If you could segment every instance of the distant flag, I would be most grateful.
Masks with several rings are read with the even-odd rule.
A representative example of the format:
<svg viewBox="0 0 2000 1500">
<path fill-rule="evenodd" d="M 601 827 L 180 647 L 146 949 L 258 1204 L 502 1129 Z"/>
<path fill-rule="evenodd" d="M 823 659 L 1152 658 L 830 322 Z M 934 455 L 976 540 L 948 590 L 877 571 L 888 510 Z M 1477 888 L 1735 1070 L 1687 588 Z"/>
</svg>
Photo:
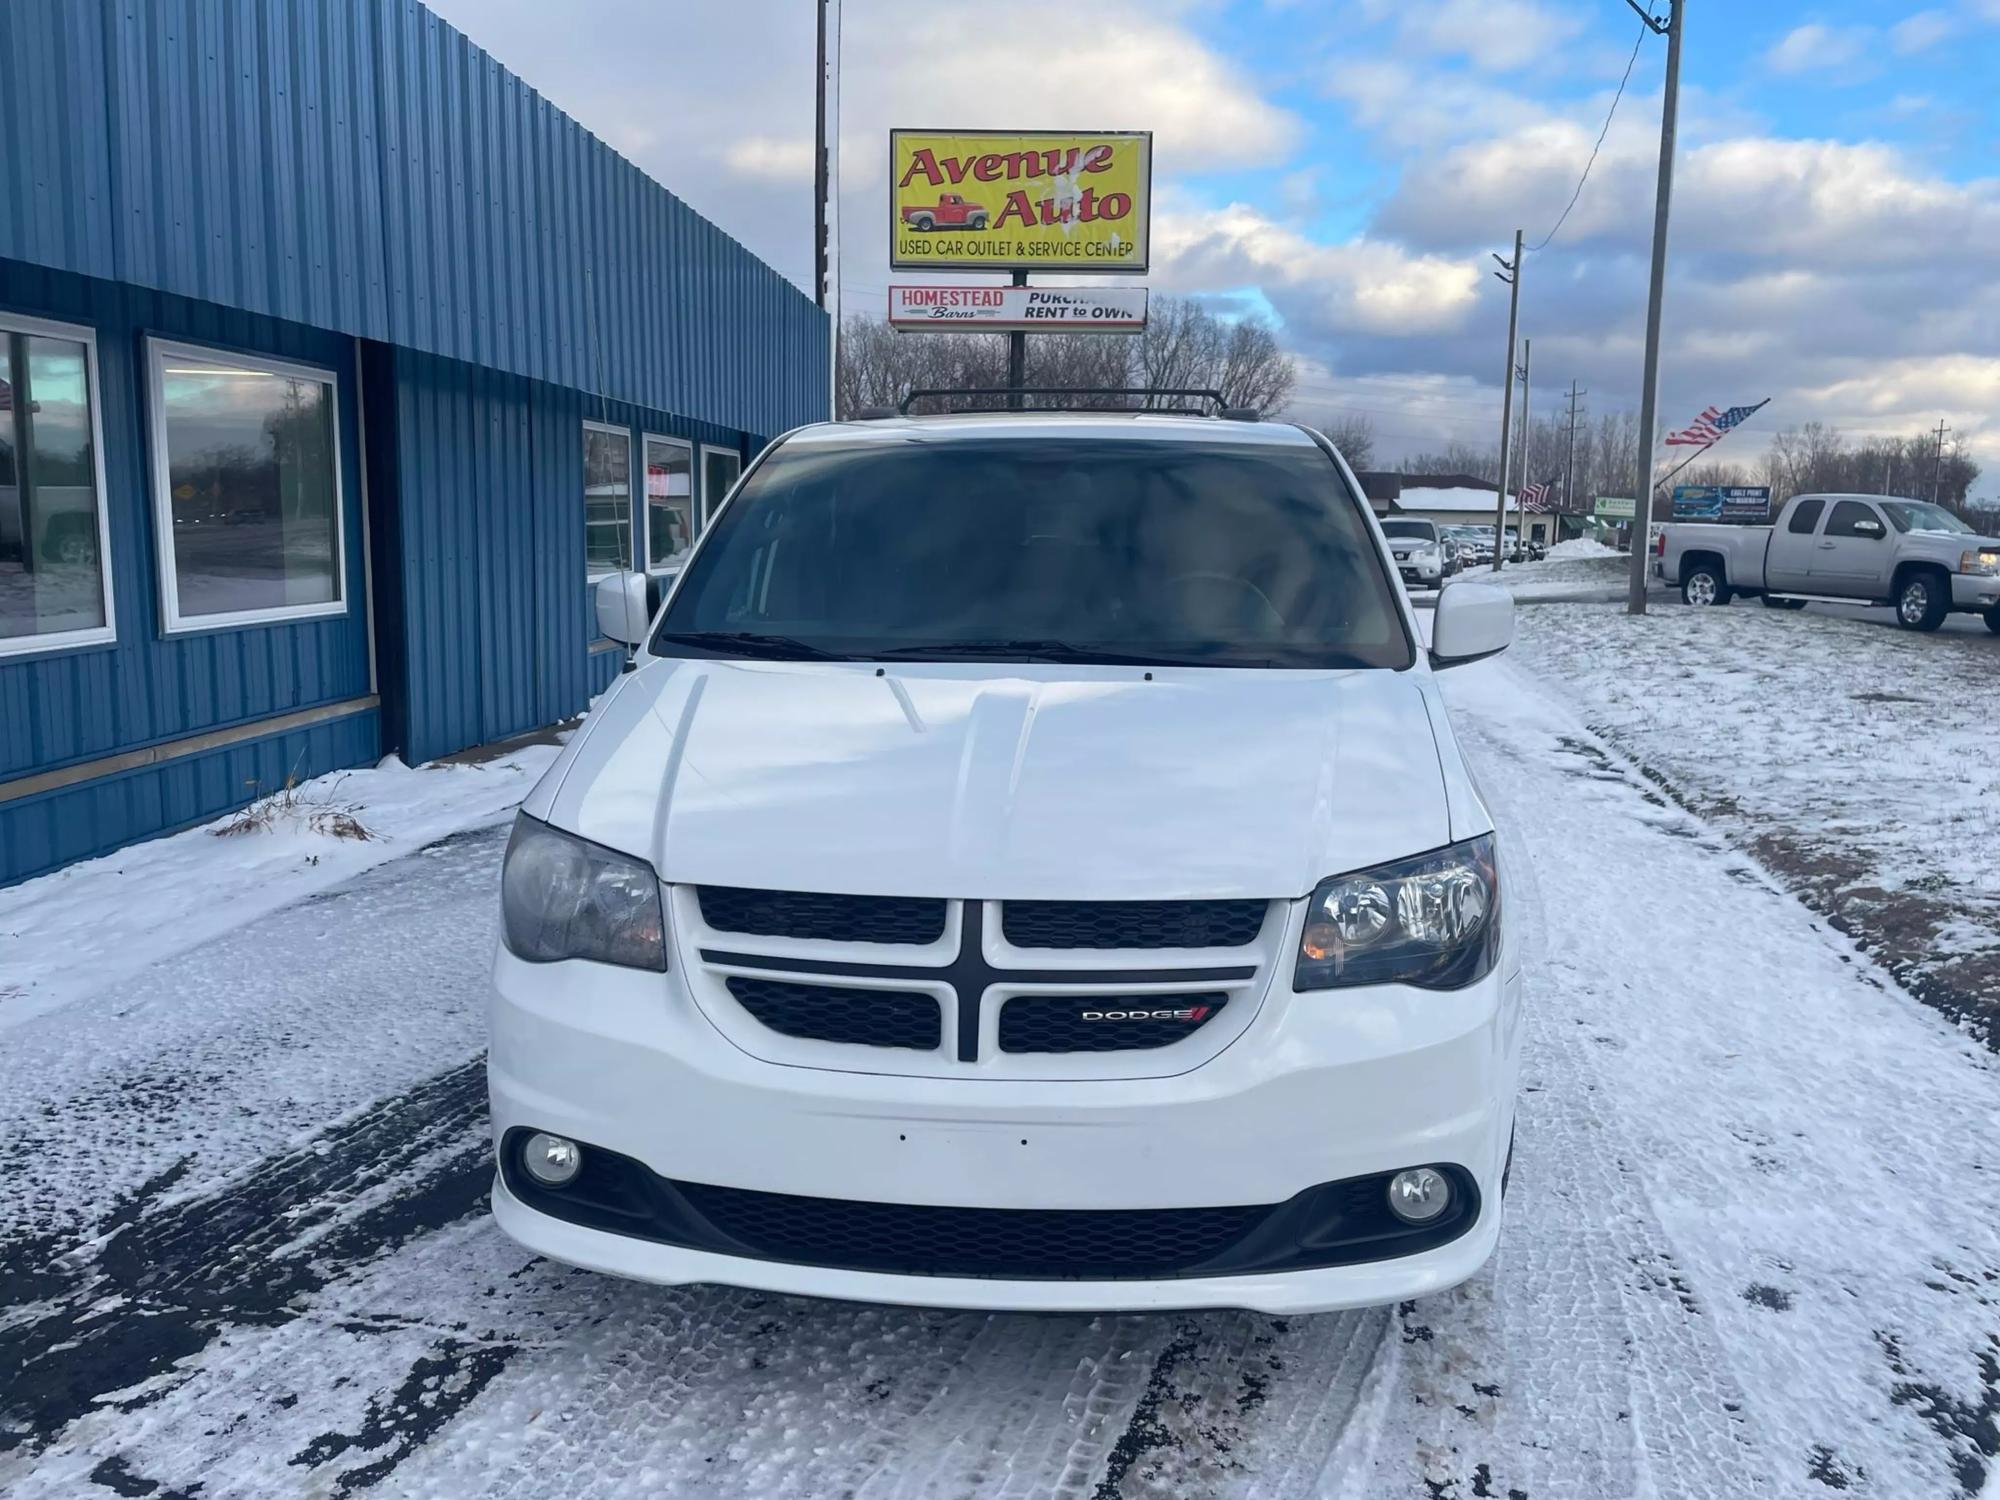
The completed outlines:
<svg viewBox="0 0 2000 1500">
<path fill-rule="evenodd" d="M 1706 447 L 1718 441 L 1728 432 L 1768 403 L 1768 399 L 1751 406 L 1734 406 L 1725 411 L 1709 406 L 1686 428 L 1669 434 L 1664 440 L 1667 445 L 1686 445 Z"/>
<path fill-rule="evenodd" d="M 1524 511 L 1540 513 L 1548 512 L 1553 508 L 1551 498 L 1556 481 L 1553 475 L 1550 481 L 1524 487 L 1519 493 L 1520 506 Z"/>
</svg>

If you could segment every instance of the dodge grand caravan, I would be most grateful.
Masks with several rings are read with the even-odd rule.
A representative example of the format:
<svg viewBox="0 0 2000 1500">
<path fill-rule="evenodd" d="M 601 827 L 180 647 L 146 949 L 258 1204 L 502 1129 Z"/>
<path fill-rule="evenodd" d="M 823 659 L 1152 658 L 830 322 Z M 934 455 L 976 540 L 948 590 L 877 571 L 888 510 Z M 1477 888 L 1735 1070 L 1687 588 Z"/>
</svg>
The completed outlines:
<svg viewBox="0 0 2000 1500">
<path fill-rule="evenodd" d="M 1508 596 L 1475 584 L 1443 590 L 1425 636 L 1353 473 L 1321 435 L 1293 426 L 1175 415 L 1012 413 L 824 424 L 779 439 L 740 480 L 650 623 L 638 575 L 600 587 L 599 618 L 635 659 L 522 807 L 505 859 L 489 1065 L 499 1224 L 524 1246 L 574 1265 L 662 1283 L 702 1282 L 904 1304 L 1047 1310 L 1228 1306 L 1284 1313 L 1377 1304 L 1448 1289 L 1477 1271 L 1496 1245 L 1514 1121 L 1521 978 L 1502 848 L 1446 718 L 1434 672 L 1503 649 L 1513 632 Z"/>
</svg>

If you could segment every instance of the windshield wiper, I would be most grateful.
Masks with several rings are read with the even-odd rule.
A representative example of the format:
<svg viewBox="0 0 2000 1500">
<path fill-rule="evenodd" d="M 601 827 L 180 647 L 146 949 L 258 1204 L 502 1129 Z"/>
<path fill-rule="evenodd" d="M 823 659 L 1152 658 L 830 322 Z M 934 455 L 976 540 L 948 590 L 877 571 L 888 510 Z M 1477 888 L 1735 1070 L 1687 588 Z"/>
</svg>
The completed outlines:
<svg viewBox="0 0 2000 1500">
<path fill-rule="evenodd" d="M 785 635 L 753 632 L 679 632 L 662 630 L 655 635 L 656 640 L 690 645 L 715 651 L 719 654 L 763 659 L 844 661 L 852 658 Z"/>
<path fill-rule="evenodd" d="M 938 660 L 1007 658 L 1036 661 L 1153 666 L 1199 666 L 1209 664 L 1198 658 L 1145 655 L 1120 649 L 1087 647 L 1052 639 L 975 639 L 896 647 L 869 653 L 882 659 L 933 659 Z"/>
</svg>

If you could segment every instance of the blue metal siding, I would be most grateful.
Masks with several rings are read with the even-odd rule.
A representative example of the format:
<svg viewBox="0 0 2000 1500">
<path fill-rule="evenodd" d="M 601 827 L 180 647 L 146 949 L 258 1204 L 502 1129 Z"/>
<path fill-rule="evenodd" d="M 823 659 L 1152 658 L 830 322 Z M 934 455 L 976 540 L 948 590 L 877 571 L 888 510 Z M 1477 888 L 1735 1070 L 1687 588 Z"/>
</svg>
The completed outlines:
<svg viewBox="0 0 2000 1500">
<path fill-rule="evenodd" d="M 806 296 L 413 0 L 5 0 L 0 18 L 0 256 L 112 279 L 434 353 L 746 430 L 776 432 L 826 415 L 827 321 Z"/>
<path fill-rule="evenodd" d="M 146 291 L 0 260 L 0 309 L 87 326 L 96 332 L 117 643 L 25 658 L 0 657 L 0 780 L 369 692 L 352 340 Z M 349 612 L 336 617 L 162 636 L 144 379 L 144 337 L 148 334 L 262 352 L 327 367 L 337 372 Z"/>
<path fill-rule="evenodd" d="M 628 427 L 634 440 L 635 490 L 643 504 L 641 436 L 647 432 L 746 451 L 757 443 L 737 431 L 403 349 L 394 354 L 396 452 L 401 658 L 407 668 L 404 756 L 414 762 L 513 735 L 575 714 L 617 674 L 622 657 L 588 650 L 596 632 L 584 557 L 582 434 L 585 419 Z"/>
<path fill-rule="evenodd" d="M 379 733 L 376 714 L 367 712 L 18 800 L 0 804 L 0 885 L 28 878 L 77 860 L 105 854 L 139 837 L 168 832 L 210 820 L 263 793 L 278 789 L 290 775 L 303 779 L 373 760 Z"/>
</svg>

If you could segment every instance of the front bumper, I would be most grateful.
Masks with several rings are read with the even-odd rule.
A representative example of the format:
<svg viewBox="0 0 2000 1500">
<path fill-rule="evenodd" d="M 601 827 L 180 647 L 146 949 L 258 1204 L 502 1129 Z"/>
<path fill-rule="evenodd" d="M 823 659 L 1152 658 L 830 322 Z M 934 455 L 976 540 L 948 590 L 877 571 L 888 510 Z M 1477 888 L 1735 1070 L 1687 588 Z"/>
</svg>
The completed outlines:
<svg viewBox="0 0 2000 1500">
<path fill-rule="evenodd" d="M 1961 611 L 1983 612 L 2000 604 L 2000 576 L 1959 573 L 1953 573 L 1952 578 L 1953 609 Z"/>
<path fill-rule="evenodd" d="M 489 1077 L 496 1145 L 511 1127 L 552 1131 L 625 1155 L 665 1178 L 726 1188 L 864 1203 L 1035 1210 L 1173 1209 L 1282 1203 L 1312 1186 L 1432 1162 L 1461 1166 L 1478 1185 L 1479 1216 L 1449 1244 L 1389 1259 L 1269 1273 L 1077 1281 L 888 1273 L 714 1253 L 582 1226 L 532 1209 L 497 1181 L 492 1202 L 500 1227 L 528 1248 L 572 1264 L 659 1283 L 713 1282 L 780 1292 L 928 1306 L 1037 1310 L 1243 1307 L 1278 1314 L 1374 1305 L 1445 1290 L 1472 1275 L 1490 1255 L 1500 1230 L 1500 1180 L 1512 1124 L 1518 1044 L 1519 972 L 1444 994 L 1395 987 L 1295 996 L 1280 978 L 1248 1029 L 1217 1058 L 1174 1077 L 1045 1082 L 844 1072 L 766 1062 L 744 1053 L 706 1021 L 674 977 L 582 963 L 526 965 L 503 951 L 496 961 Z"/>
</svg>

